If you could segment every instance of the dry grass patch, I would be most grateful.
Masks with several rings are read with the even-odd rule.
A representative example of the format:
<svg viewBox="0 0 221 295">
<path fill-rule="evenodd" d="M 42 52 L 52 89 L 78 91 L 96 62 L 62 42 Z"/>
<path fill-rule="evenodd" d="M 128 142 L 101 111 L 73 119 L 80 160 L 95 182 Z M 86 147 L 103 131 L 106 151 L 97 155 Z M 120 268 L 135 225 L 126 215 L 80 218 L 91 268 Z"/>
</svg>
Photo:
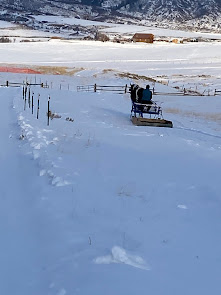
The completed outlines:
<svg viewBox="0 0 221 295">
<path fill-rule="evenodd" d="M 60 115 L 56 113 L 51 112 L 53 111 L 49 111 L 49 113 L 46 113 L 47 117 L 48 115 L 50 119 L 53 120 L 55 118 L 61 118 L 61 115 Z"/>
<path fill-rule="evenodd" d="M 35 69 L 43 74 L 60 75 L 67 75 L 71 76 L 75 74 L 80 71 L 85 70 L 82 68 L 73 68 L 58 66 L 34 66 L 34 70 Z"/>
<path fill-rule="evenodd" d="M 141 80 L 153 82 L 156 82 L 156 80 L 152 78 L 145 76 L 131 73 L 127 72 L 122 72 L 120 73 L 116 73 L 116 76 L 119 76 L 121 78 L 128 78 L 134 80 Z"/>
<path fill-rule="evenodd" d="M 115 71 L 112 69 L 104 69 L 101 74 L 94 74 L 93 77 L 96 78 L 100 75 L 102 74 L 103 75 L 110 73 L 113 73 Z"/>
<path fill-rule="evenodd" d="M 201 113 L 193 111 L 179 110 L 181 109 L 173 108 L 164 108 L 164 111 L 168 113 L 177 114 L 178 114 L 189 117 L 196 117 L 208 120 L 209 121 L 214 121 L 218 123 L 221 123 L 221 113 Z"/>
</svg>

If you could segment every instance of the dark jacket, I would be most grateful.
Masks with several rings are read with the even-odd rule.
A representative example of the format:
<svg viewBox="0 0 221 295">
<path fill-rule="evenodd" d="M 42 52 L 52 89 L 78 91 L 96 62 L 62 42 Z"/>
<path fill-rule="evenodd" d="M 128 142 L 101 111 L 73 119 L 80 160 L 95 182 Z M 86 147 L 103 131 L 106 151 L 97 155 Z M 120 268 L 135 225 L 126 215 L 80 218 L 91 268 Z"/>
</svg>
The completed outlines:
<svg viewBox="0 0 221 295">
<path fill-rule="evenodd" d="M 148 89 L 144 89 L 143 91 L 142 102 L 145 103 L 151 101 L 152 97 L 152 92 Z"/>
</svg>

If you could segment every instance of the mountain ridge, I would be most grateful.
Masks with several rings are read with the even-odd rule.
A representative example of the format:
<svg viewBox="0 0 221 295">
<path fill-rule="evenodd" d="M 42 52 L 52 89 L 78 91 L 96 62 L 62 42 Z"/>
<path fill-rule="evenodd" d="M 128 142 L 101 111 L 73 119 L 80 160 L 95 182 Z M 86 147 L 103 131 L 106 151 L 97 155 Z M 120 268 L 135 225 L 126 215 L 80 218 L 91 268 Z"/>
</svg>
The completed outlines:
<svg viewBox="0 0 221 295">
<path fill-rule="evenodd" d="M 135 23 L 136 19 L 140 20 L 146 20 L 159 23 L 167 23 L 170 27 L 173 23 L 182 24 L 186 24 L 187 26 L 210 27 L 217 30 L 221 29 L 220 21 L 221 17 L 221 0 L 136 0 L 60 0 L 52 1 L 46 0 L 0 0 L 0 9 L 1 7 L 0 19 L 10 20 L 14 14 L 16 17 L 16 21 L 19 22 L 19 18 L 16 13 L 21 17 L 26 17 L 30 14 L 42 14 L 61 15 L 73 17 L 84 18 L 92 20 L 109 20 L 119 22 L 123 19 L 127 18 L 127 22 L 130 18 Z"/>
</svg>

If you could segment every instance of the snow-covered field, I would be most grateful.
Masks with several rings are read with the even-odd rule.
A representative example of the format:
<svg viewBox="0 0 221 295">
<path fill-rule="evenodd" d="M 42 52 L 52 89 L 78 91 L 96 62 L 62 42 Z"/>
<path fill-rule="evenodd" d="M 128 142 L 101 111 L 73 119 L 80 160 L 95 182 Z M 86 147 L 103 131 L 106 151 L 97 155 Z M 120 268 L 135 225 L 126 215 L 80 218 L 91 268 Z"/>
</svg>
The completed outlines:
<svg viewBox="0 0 221 295">
<path fill-rule="evenodd" d="M 3 261 L 0 268 L 1 276 L 1 294 L 132 294 L 136 293 L 167 294 L 175 293 L 180 294 L 219 294 L 221 290 L 220 281 L 220 247 L 221 243 L 220 228 L 220 187 L 221 137 L 220 97 L 193 97 L 159 96 L 155 98 L 164 106 L 164 117 L 173 121 L 174 129 L 133 126 L 129 119 L 130 109 L 129 94 L 76 92 L 76 85 L 89 84 L 95 81 L 90 77 L 96 76 L 97 84 L 124 85 L 130 81 L 125 78 L 119 79 L 110 73 L 105 75 L 97 71 L 81 71 L 75 77 L 49 76 L 37 77 L 52 86 L 48 89 L 32 87 L 34 94 L 34 114 L 22 98 L 22 88 L 1 88 L 1 162 L 1 230 L 4 234 L 3 244 L 0 251 Z M 47 96 L 50 95 L 50 110 L 60 118 L 54 118 L 47 127 Z M 23 81 L 26 76 L 4 73 L 0 77 L 14 81 Z M 37 100 L 40 93 L 40 119 L 36 120 Z M 166 91 L 167 87 L 160 84 L 154 84 L 157 91 Z M 35 77 L 27 76 L 33 82 Z"/>
<path fill-rule="evenodd" d="M 9 22 L 3 21 L 0 20 L 0 28 L 2 29 L 15 27 L 16 25 Z"/>
<path fill-rule="evenodd" d="M 109 42 L 79 41 L 52 40 L 48 42 L 36 42 L 8 44 L 0 44 L 0 49 L 1 63 L 7 64 L 36 65 L 60 66 L 75 67 L 83 67 L 87 69 L 111 69 L 123 72 L 127 72 L 154 78 L 158 81 L 171 84 L 171 86 L 195 90 L 201 93 L 213 94 L 215 89 L 221 89 L 220 80 L 221 76 L 220 72 L 221 64 L 221 42 L 177 44 L 164 43 L 144 44 L 120 44 Z"/>
<path fill-rule="evenodd" d="M 37 15 L 39 16 L 32 16 L 38 21 L 46 21 L 49 23 L 58 24 L 79 25 L 87 27 L 88 26 L 93 26 L 104 27 L 100 30 L 106 33 L 110 33 L 114 34 L 115 33 L 126 36 L 131 37 L 136 33 L 152 33 L 157 37 L 161 36 L 187 38 L 198 38 L 200 37 L 212 39 L 221 39 L 221 34 L 211 33 L 193 32 L 177 30 L 173 30 L 154 27 L 152 24 L 148 24 L 148 22 L 140 21 L 138 25 L 117 24 L 85 20 L 72 17 L 72 18 L 63 17 L 55 16 Z"/>
<path fill-rule="evenodd" d="M 33 115 L 28 100 L 23 100 L 22 87 L 0 87 L 1 182 L 0 191 L 0 231 L 2 235 L 0 247 L 0 295 L 82 295 L 163 294 L 220 295 L 221 232 L 220 217 L 221 212 L 220 177 L 221 151 L 221 96 L 180 96 L 167 94 L 157 95 L 153 99 L 163 106 L 164 119 L 173 120 L 174 128 L 139 127 L 132 125 L 129 117 L 131 106 L 129 94 L 119 94 L 111 92 L 77 92 L 77 85 L 113 85 L 124 86 L 134 81 L 144 87 L 148 82 L 159 93 L 176 93 L 174 86 L 187 87 L 189 82 L 201 92 L 208 88 L 202 83 L 210 83 L 211 90 L 220 89 L 220 43 L 151 45 L 139 44 L 116 44 L 95 42 L 57 41 L 29 43 L 0 44 L 1 63 L 7 66 L 23 65 L 32 68 L 42 65 L 65 66 L 78 69 L 74 75 L 32 75 L 0 73 L 0 84 L 5 85 L 6 81 L 15 82 L 47 83 L 49 89 L 31 85 L 30 94 L 34 99 Z M 50 111 L 56 116 L 47 124 L 47 103 L 50 95 Z M 137 75 L 156 78 L 169 85 L 153 82 Z M 40 102 L 39 115 L 37 120 L 37 98 Z"/>
</svg>

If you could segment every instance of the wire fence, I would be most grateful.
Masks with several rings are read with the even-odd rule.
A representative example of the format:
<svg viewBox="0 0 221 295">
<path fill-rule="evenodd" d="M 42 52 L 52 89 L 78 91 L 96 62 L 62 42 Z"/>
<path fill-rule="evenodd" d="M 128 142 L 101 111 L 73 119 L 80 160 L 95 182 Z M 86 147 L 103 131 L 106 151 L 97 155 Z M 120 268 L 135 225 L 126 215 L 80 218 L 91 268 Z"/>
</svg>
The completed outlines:
<svg viewBox="0 0 221 295">
<path fill-rule="evenodd" d="M 0 86 L 3 87 L 19 87 L 24 86 L 22 87 L 29 86 L 39 86 L 43 88 L 49 88 L 49 86 L 46 81 L 46 83 L 30 83 L 26 81 L 27 82 L 22 81 L 24 82 L 11 82 L 7 80 L 5 84 L 1 84 Z"/>
<path fill-rule="evenodd" d="M 193 90 L 184 88 L 183 91 L 175 92 L 169 93 L 171 92 L 161 92 L 155 91 L 153 88 L 153 95 L 160 95 L 177 96 L 212 96 L 221 95 L 221 90 L 216 90 L 208 89 L 210 90 L 205 90 L 202 92 L 196 91 L 198 90 Z"/>
<path fill-rule="evenodd" d="M 90 85 L 81 85 L 77 86 L 77 92 L 103 92 L 107 91 L 112 92 L 119 94 L 129 93 L 130 92 L 129 88 L 127 84 L 125 86 L 107 85 L 99 85 L 95 83 L 96 84 Z M 212 96 L 221 95 L 221 90 L 216 90 L 218 89 L 212 90 L 204 90 L 202 93 L 196 90 L 188 89 L 184 88 L 181 90 L 177 92 L 164 92 L 156 91 L 154 87 L 153 88 L 149 90 L 152 90 L 153 95 L 157 95 L 178 96 Z"/>
<path fill-rule="evenodd" d="M 128 92 L 128 88 L 127 83 L 125 86 L 113 85 L 97 85 L 96 83 L 92 85 L 83 85 L 77 86 L 77 91 L 80 92 L 101 92 L 105 91 L 114 92 L 118 94 L 123 94 Z"/>
<path fill-rule="evenodd" d="M 221 95 L 221 90 L 219 90 L 215 89 L 214 95 Z"/>
</svg>

